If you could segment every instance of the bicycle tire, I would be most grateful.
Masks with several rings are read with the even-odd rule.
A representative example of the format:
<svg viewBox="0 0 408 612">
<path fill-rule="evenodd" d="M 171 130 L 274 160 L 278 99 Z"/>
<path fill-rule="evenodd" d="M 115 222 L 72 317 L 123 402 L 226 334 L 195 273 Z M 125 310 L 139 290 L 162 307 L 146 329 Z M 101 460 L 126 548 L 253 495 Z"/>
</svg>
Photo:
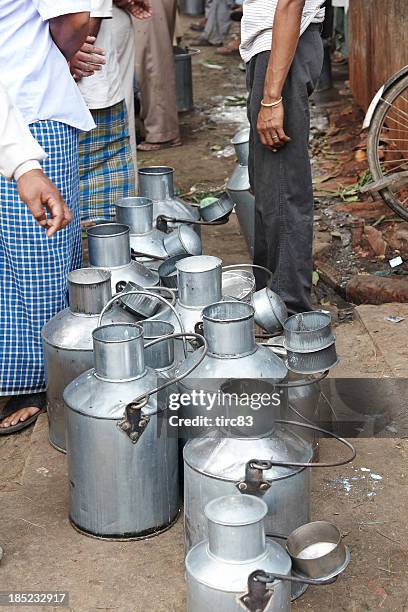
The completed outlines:
<svg viewBox="0 0 408 612">
<path fill-rule="evenodd" d="M 392 104 L 401 93 L 408 88 L 408 75 L 403 77 L 393 85 L 386 92 L 376 109 L 371 122 L 368 135 L 367 148 L 368 165 L 374 181 L 380 180 L 384 176 L 381 168 L 380 161 L 378 157 L 378 146 L 379 138 L 383 123 L 389 109 L 389 104 Z M 404 220 L 408 220 L 408 209 L 401 205 L 400 201 L 388 187 L 378 192 L 388 207 Z"/>
</svg>

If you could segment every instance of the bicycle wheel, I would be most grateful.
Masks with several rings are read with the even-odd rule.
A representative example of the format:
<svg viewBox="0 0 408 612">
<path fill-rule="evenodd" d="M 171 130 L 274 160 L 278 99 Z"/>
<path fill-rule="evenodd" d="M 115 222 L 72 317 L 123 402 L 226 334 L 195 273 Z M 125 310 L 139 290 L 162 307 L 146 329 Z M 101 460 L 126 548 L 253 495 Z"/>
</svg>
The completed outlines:
<svg viewBox="0 0 408 612">
<path fill-rule="evenodd" d="M 405 76 L 391 87 L 382 98 L 374 114 L 369 130 L 367 148 L 368 164 L 374 181 L 408 170 L 408 76 Z M 393 188 L 388 187 L 378 191 L 388 206 L 404 220 L 408 220 L 408 181 L 405 185 Z"/>
</svg>

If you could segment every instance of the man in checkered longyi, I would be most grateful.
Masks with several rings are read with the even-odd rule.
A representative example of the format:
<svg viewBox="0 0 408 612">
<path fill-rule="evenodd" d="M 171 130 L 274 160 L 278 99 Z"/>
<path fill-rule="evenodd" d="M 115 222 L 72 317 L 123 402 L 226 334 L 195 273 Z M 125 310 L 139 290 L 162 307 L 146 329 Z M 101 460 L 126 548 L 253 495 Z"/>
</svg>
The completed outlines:
<svg viewBox="0 0 408 612">
<path fill-rule="evenodd" d="M 66 283 L 68 273 L 82 264 L 82 250 L 79 209 L 78 132 L 93 130 L 94 122 L 69 71 L 68 62 L 83 44 L 88 34 L 90 6 L 90 0 L 0 0 L 0 78 L 16 107 L 47 156 L 42 163 L 42 170 L 57 187 L 71 212 L 72 222 L 50 237 L 36 221 L 20 197 L 16 182 L 0 176 L 0 198 L 2 203 L 0 221 L 0 396 L 11 396 L 0 416 L 0 434 L 11 433 L 30 423 L 45 406 L 43 353 L 41 343 L 41 330 L 45 322 L 66 306 Z"/>
</svg>

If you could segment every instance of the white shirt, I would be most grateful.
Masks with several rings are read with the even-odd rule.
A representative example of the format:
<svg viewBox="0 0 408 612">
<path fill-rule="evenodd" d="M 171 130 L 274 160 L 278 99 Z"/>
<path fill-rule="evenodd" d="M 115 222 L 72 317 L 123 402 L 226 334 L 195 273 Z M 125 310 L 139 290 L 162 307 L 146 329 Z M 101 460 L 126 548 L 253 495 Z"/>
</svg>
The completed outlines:
<svg viewBox="0 0 408 612">
<path fill-rule="evenodd" d="M 243 7 L 243 16 L 241 22 L 241 41 L 240 50 L 241 56 L 244 62 L 249 62 L 252 57 L 257 54 L 264 51 L 270 51 L 272 47 L 272 31 L 278 0 L 244 0 Z M 302 15 L 300 35 L 304 32 L 311 23 L 320 23 L 324 21 L 325 10 L 322 6 L 325 0 L 306 0 Z"/>
<path fill-rule="evenodd" d="M 8 179 L 14 178 L 17 181 L 24 173 L 34 169 L 41 169 L 40 162 L 48 157 L 41 147 L 33 137 L 28 127 L 26 126 L 20 113 L 13 105 L 10 98 L 2 84 L 0 84 L 0 173 Z"/>
<path fill-rule="evenodd" d="M 71 75 L 65 58 L 53 41 L 49 29 L 48 20 L 59 15 L 90 11 L 90 0 L 0 0 L 0 71 L 1 79 L 13 102 L 20 110 L 27 124 L 42 120 L 55 120 L 85 131 L 91 130 L 95 125 L 91 116 Z"/>
<path fill-rule="evenodd" d="M 113 37 L 114 35 L 112 24 L 113 4 L 112 0 L 91 0 L 91 17 L 98 17 L 102 18 L 100 29 L 98 33 L 95 45 L 104 50 L 106 62 L 100 71 L 96 71 L 91 77 L 84 77 L 78 83 L 79 88 L 89 109 L 101 109 L 110 107 L 125 99 L 125 94 L 121 82 L 120 75 L 120 71 L 116 48 Z"/>
</svg>

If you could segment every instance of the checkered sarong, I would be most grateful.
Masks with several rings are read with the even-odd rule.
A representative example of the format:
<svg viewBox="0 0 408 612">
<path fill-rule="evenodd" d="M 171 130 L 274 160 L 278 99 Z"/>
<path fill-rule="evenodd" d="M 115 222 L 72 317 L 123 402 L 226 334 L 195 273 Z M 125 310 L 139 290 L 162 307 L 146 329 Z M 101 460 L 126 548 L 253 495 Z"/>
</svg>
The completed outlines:
<svg viewBox="0 0 408 612">
<path fill-rule="evenodd" d="M 60 190 L 64 198 L 74 213 L 74 219 L 71 225 L 57 233 L 51 238 L 47 238 L 45 231 L 36 224 L 28 209 L 19 199 L 15 183 L 0 177 L 0 391 L 0 396 L 26 394 L 44 390 L 44 378 L 43 355 L 41 343 L 41 330 L 44 324 L 66 305 L 66 281 L 68 272 L 82 265 L 82 247 L 79 214 L 78 145 L 77 130 L 59 122 L 48 120 L 34 123 L 30 127 L 32 133 L 50 157 L 42 163 L 44 171 Z"/>
<path fill-rule="evenodd" d="M 93 221 L 99 219 L 112 219 L 115 214 L 114 204 L 121 198 L 135 196 L 136 192 L 135 184 L 136 180 L 129 137 L 127 112 L 125 102 L 123 101 L 111 107 L 91 111 L 97 127 L 90 132 L 81 134 L 79 143 L 80 163 L 81 215 L 82 221 Z"/>
</svg>

